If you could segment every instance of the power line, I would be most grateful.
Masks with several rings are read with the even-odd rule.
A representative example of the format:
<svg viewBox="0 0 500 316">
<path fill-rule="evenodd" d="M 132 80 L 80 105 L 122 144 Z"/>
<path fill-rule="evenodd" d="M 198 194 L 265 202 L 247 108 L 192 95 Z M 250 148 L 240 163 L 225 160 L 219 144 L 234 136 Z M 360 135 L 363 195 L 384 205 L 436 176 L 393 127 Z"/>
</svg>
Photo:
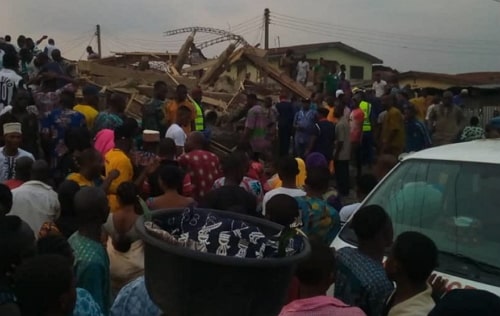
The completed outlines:
<svg viewBox="0 0 500 316">
<path fill-rule="evenodd" d="M 473 47 L 467 47 L 463 46 L 451 45 L 444 43 L 440 42 L 426 43 L 415 43 L 415 41 L 391 39 L 387 38 L 380 38 L 377 36 L 366 36 L 366 34 L 354 34 L 350 32 L 335 29 L 328 31 L 323 28 L 314 27 L 302 24 L 295 22 L 286 21 L 281 19 L 274 19 L 274 21 L 278 22 L 284 25 L 297 27 L 306 30 L 316 31 L 326 35 L 327 37 L 330 33 L 341 34 L 357 39 L 374 40 L 383 42 L 392 43 L 404 46 L 411 46 L 416 44 L 420 48 L 422 45 L 435 47 L 440 46 L 443 48 L 448 48 L 456 50 L 469 50 L 469 52 L 473 52 L 484 53 L 484 50 L 478 51 L 476 50 L 481 48 L 476 45 Z"/>
<path fill-rule="evenodd" d="M 254 23 L 255 22 L 260 22 L 261 16 L 259 15 L 255 16 L 254 17 L 244 21 L 231 27 L 230 25 L 229 30 L 229 31 L 233 33 L 235 32 L 233 31 L 245 25 Z"/>
<path fill-rule="evenodd" d="M 95 37 L 96 35 L 97 34 L 93 34 L 93 35 L 87 45 L 86 45 L 87 47 L 90 46 L 90 45 Z M 84 55 L 86 51 L 84 49 L 84 51 L 81 55 L 78 60 L 81 60 Z"/>
<path fill-rule="evenodd" d="M 81 41 L 72 46 L 70 47 L 72 48 L 67 49 L 63 49 L 63 52 L 61 52 L 65 55 L 69 55 L 68 54 L 76 49 L 76 48 L 81 47 L 86 44 L 86 39 L 85 39 Z"/>
<path fill-rule="evenodd" d="M 400 33 L 391 32 L 347 26 L 325 22 L 311 20 L 302 18 L 294 17 L 283 14 L 278 13 L 273 11 L 272 16 L 287 20 L 291 20 L 293 22 L 299 22 L 312 25 L 323 27 L 327 26 L 333 28 L 346 30 L 346 31 L 366 33 L 377 35 L 384 35 L 393 37 L 399 37 L 407 39 L 409 38 L 418 39 L 422 39 L 436 41 L 457 42 L 457 43 L 466 41 L 470 42 L 483 43 L 483 45 L 493 45 L 497 46 L 500 45 L 500 41 L 487 40 L 477 39 L 471 39 L 465 40 L 461 39 L 439 38 L 439 37 Z"/>
<path fill-rule="evenodd" d="M 455 50 L 447 49 L 449 50 L 431 48 L 427 48 L 419 46 L 402 46 L 395 42 L 390 42 L 384 43 L 380 40 L 374 39 L 367 39 L 362 37 L 356 36 L 351 36 L 343 34 L 334 32 L 336 31 L 328 32 L 324 31 L 320 31 L 316 29 L 307 28 L 281 22 L 280 23 L 272 22 L 273 25 L 280 27 L 323 36 L 344 39 L 349 41 L 362 42 L 375 45 L 388 46 L 416 50 L 438 52 L 449 53 L 465 54 L 486 55 L 496 55 L 500 53 L 496 52 L 472 51 L 462 51 L 454 49 Z"/>
</svg>

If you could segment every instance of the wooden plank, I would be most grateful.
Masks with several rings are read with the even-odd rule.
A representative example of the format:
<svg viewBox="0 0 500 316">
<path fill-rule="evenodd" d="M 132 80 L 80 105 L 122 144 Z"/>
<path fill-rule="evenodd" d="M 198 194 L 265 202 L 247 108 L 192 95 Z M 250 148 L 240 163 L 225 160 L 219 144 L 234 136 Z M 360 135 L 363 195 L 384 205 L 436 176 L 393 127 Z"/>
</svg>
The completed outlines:
<svg viewBox="0 0 500 316">
<path fill-rule="evenodd" d="M 169 65 L 168 68 L 173 75 L 176 76 L 181 76 L 181 75 L 177 69 L 172 65 Z"/>
<path fill-rule="evenodd" d="M 227 108 L 227 104 L 224 101 L 215 99 L 207 96 L 203 96 L 201 101 L 211 105 L 215 107 L 220 107 L 218 108 L 226 109 Z M 166 74 L 171 77 L 169 78 L 172 80 L 175 82 L 176 82 L 176 78 L 171 75 L 172 74 Z M 188 99 L 189 98 L 191 102 L 194 102 L 190 95 L 188 95 Z"/>
<path fill-rule="evenodd" d="M 141 71 L 125 68 L 102 65 L 97 63 L 86 61 L 78 61 L 78 69 L 79 73 L 87 73 L 94 76 L 107 77 L 113 78 L 112 82 L 123 80 L 130 78 L 139 79 L 143 80 L 144 82 L 153 83 L 160 80 L 164 81 L 171 86 L 176 86 L 180 83 L 184 84 L 191 89 L 196 86 L 196 80 L 191 79 L 181 76 L 175 77 L 175 81 L 172 80 L 173 76 L 167 73 L 164 73 L 147 70 L 148 71 Z"/>
<path fill-rule="evenodd" d="M 182 68 L 189 56 L 189 51 L 192 45 L 193 45 L 195 32 L 192 32 L 187 38 L 185 42 L 180 49 L 176 60 L 174 66 L 179 72 L 182 71 Z"/>
<path fill-rule="evenodd" d="M 210 67 L 214 65 L 217 61 L 216 59 L 211 59 L 213 60 L 208 60 L 200 64 L 196 65 L 183 69 L 182 70 L 183 73 L 189 73 L 201 70 L 203 70 Z"/>
<path fill-rule="evenodd" d="M 214 65 L 208 69 L 200 80 L 200 84 L 205 85 L 213 85 L 217 81 L 219 77 L 229 65 L 229 59 L 231 55 L 234 51 L 236 47 L 235 43 L 231 43 L 226 49 L 219 57 Z"/>
<path fill-rule="evenodd" d="M 219 99 L 211 98 L 212 97 L 203 96 L 202 99 L 202 103 L 206 103 L 207 104 L 218 108 L 224 110 L 226 110 L 228 105 L 227 103 Z"/>
<path fill-rule="evenodd" d="M 255 67 L 264 72 L 268 74 L 268 76 L 282 85 L 294 93 L 303 98 L 310 98 L 311 94 L 311 91 L 291 78 L 285 73 L 281 71 L 275 67 L 269 64 L 261 57 L 245 52 L 244 57 L 252 63 Z"/>
</svg>

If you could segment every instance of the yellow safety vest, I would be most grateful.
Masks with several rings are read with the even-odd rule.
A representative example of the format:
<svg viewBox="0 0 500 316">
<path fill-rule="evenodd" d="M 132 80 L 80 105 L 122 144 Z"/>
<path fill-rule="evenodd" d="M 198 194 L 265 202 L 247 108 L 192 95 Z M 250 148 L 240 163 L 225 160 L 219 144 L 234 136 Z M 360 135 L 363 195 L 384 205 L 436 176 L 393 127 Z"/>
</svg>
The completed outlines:
<svg viewBox="0 0 500 316">
<path fill-rule="evenodd" d="M 198 103 L 193 100 L 193 104 L 194 104 L 196 110 L 195 125 L 195 130 L 198 131 L 203 131 L 204 129 L 204 121 L 203 112 L 201 107 Z"/>
<path fill-rule="evenodd" d="M 371 108 L 371 104 L 365 101 L 361 101 L 359 105 L 359 108 L 363 111 L 364 115 L 364 119 L 362 129 L 363 132 L 370 132 L 372 128 L 370 120 Z"/>
</svg>

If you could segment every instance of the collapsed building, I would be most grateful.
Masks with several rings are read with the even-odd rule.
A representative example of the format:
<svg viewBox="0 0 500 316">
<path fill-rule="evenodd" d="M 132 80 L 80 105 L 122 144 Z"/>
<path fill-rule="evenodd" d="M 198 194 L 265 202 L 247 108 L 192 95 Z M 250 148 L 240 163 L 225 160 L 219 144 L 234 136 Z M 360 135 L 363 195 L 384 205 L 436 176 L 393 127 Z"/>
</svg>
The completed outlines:
<svg viewBox="0 0 500 316">
<path fill-rule="evenodd" d="M 261 99 L 268 96 L 277 96 L 283 89 L 301 98 L 310 98 L 311 91 L 288 76 L 286 72 L 268 63 L 266 50 L 251 46 L 242 37 L 217 29 L 193 27 L 171 31 L 166 34 L 190 33 L 178 53 L 158 52 L 113 52 L 113 56 L 89 61 L 77 61 L 76 66 L 79 77 L 87 84 L 93 85 L 99 88 L 104 99 L 112 93 L 119 93 L 127 98 L 126 114 L 140 121 L 143 106 L 153 96 L 153 83 L 160 80 L 166 82 L 172 97 L 177 85 L 184 84 L 190 90 L 199 86 L 203 91 L 202 103 L 206 111 L 215 111 L 219 118 L 215 128 L 213 146 L 217 149 L 226 152 L 235 146 L 238 140 L 234 133 L 237 129 L 237 124 L 231 124 L 231 117 L 242 110 L 246 101 L 245 94 L 254 93 Z M 207 59 L 200 50 L 209 44 L 231 41 L 226 49 L 215 59 Z M 266 85 L 249 80 L 246 67 L 249 63 L 266 77 Z M 197 44 L 194 42 L 196 33 L 201 31 L 214 33 L 221 36 L 213 40 Z M 236 72 L 236 80 L 226 74 L 230 72 Z"/>
</svg>

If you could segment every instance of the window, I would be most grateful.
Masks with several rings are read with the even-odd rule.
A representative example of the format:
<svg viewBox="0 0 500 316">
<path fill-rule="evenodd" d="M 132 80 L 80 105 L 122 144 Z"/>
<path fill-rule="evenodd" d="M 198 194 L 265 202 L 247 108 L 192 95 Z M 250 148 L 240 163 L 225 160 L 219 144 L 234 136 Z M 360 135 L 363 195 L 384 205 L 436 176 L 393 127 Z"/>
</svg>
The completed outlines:
<svg viewBox="0 0 500 316">
<path fill-rule="evenodd" d="M 364 67 L 360 66 L 350 66 L 350 73 L 349 75 L 350 79 L 364 80 Z"/>
<path fill-rule="evenodd" d="M 419 231 L 434 240 L 440 252 L 440 265 L 437 270 L 493 285 L 500 286 L 500 229 L 500 218 L 498 214 L 498 187 L 500 187 L 500 165 L 480 163 L 427 160 L 410 160 L 402 163 L 379 187 L 366 201 L 364 205 L 380 205 L 386 210 L 392 219 L 395 237 L 404 231 Z M 339 235 L 343 240 L 352 244 L 357 243 L 354 232 L 347 225 Z"/>
</svg>

